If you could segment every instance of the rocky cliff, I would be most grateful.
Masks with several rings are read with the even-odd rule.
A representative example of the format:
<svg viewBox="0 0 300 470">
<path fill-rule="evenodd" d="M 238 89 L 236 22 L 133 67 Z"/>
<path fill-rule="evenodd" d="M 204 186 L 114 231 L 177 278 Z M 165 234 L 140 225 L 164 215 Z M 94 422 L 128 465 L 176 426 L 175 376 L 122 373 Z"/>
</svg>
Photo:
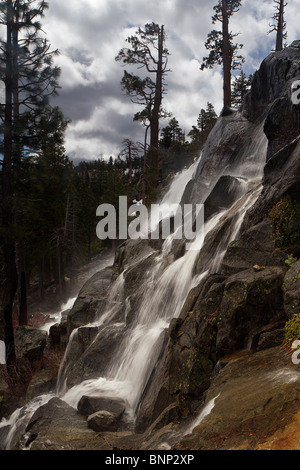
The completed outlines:
<svg viewBox="0 0 300 470">
<path fill-rule="evenodd" d="M 292 103 L 290 94 L 291 84 L 300 77 L 300 40 L 280 52 L 269 54 L 255 74 L 251 90 L 240 110 L 223 110 L 205 145 L 196 173 L 185 188 L 181 203 L 204 203 L 206 223 L 210 230 L 200 251 L 192 255 L 184 253 L 184 241 L 172 240 L 167 248 L 156 241 L 140 240 L 127 242 L 118 249 L 113 266 L 98 273 L 83 287 L 67 320 L 67 330 L 70 341 L 60 379 L 64 391 L 38 409 L 26 426 L 27 445 L 34 449 L 240 449 L 300 448 L 300 366 L 292 362 L 290 349 L 283 348 L 286 322 L 300 312 L 300 174 L 299 107 Z M 122 402 L 123 407 L 129 399 L 133 416 L 130 421 L 123 418 L 116 425 L 116 417 L 110 409 L 92 409 L 93 422 L 101 422 L 95 433 L 75 410 L 83 394 L 88 401 L 88 386 L 98 377 L 122 376 L 107 366 L 115 360 L 123 343 L 128 347 L 129 338 L 138 319 L 153 315 L 144 301 L 157 296 L 155 307 L 161 314 L 162 329 L 154 344 L 155 354 L 133 363 L 132 368 L 140 368 L 141 379 L 134 399 L 129 395 Z M 69 407 L 66 390 L 77 390 L 77 400 Z M 154 283 L 160 275 L 164 282 L 163 299 L 159 283 Z M 146 344 L 150 332 L 141 331 Z M 69 416 L 68 431 L 63 416 Z M 15 439 L 14 445 L 17 449 L 21 442 Z M 120 381 L 120 396 L 124 382 Z"/>
</svg>

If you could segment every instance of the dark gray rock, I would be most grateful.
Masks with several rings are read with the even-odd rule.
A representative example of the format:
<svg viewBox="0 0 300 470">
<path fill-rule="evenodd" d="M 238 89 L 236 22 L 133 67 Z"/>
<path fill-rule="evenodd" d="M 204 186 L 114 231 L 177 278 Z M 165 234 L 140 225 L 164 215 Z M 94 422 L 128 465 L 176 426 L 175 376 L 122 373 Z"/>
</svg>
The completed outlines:
<svg viewBox="0 0 300 470">
<path fill-rule="evenodd" d="M 269 218 L 265 218 L 263 221 L 251 227 L 240 235 L 234 242 L 230 244 L 223 259 L 221 267 L 221 272 L 225 275 L 230 275 L 250 268 L 256 265 L 261 267 L 279 265 L 283 265 L 287 255 L 285 252 L 275 249 L 275 246 L 272 227 Z"/>
<path fill-rule="evenodd" d="M 60 345 L 61 341 L 62 328 L 60 323 L 56 323 L 50 327 L 49 333 L 49 337 L 51 346 L 56 346 Z"/>
<path fill-rule="evenodd" d="M 242 112 L 250 121 L 255 121 L 266 113 L 270 104 L 282 95 L 287 93 L 293 80 L 299 77 L 300 62 L 299 45 L 299 41 L 294 41 L 290 46 L 279 52 L 273 52 L 263 61 L 259 69 L 254 75 L 251 88 L 251 93 L 247 94 L 243 104 Z"/>
<path fill-rule="evenodd" d="M 67 377 L 67 383 L 69 388 L 83 381 L 98 377 L 106 370 L 108 365 L 112 360 L 126 331 L 125 322 L 118 324 L 109 324 L 104 326 L 98 327 L 79 328 L 76 335 L 73 338 L 71 347 L 69 351 L 67 364 L 65 373 Z M 92 331 L 92 338 L 88 335 Z"/>
<path fill-rule="evenodd" d="M 229 277 L 225 282 L 224 293 L 219 311 L 217 330 L 217 338 L 216 345 L 218 358 L 232 353 L 247 346 L 246 341 L 251 331 L 268 324 L 284 318 L 282 287 L 286 269 L 282 267 L 267 267 L 263 270 L 258 272 L 253 269 L 240 272 Z"/>
<path fill-rule="evenodd" d="M 5 444 L 6 440 L 7 437 L 10 430 L 10 426 L 8 425 L 6 426 L 4 426 L 0 427 L 0 451 L 2 451 L 6 450 Z"/>
<path fill-rule="evenodd" d="M 257 348 L 258 351 L 279 346 L 283 342 L 285 335 L 285 331 L 283 327 L 282 329 L 278 329 L 273 331 L 268 331 L 264 333 L 261 334 L 259 340 Z"/>
<path fill-rule="evenodd" d="M 263 188 L 260 196 L 254 205 L 246 214 L 242 228 L 243 231 L 259 223 L 266 218 L 274 205 L 284 196 L 288 195 L 294 200 L 299 201 L 300 193 L 300 181 L 299 177 L 300 173 L 300 141 L 297 139 L 282 149 L 271 158 L 265 167 L 265 173 L 263 181 Z"/>
<path fill-rule="evenodd" d="M 15 339 L 16 355 L 18 360 L 26 359 L 31 362 L 35 362 L 40 360 L 43 354 L 46 345 L 47 337 L 47 332 L 32 327 L 26 326 L 20 326 L 15 329 Z"/>
<path fill-rule="evenodd" d="M 294 314 L 300 314 L 300 259 L 293 264 L 293 265 L 288 271 L 284 279 L 283 285 L 284 305 L 285 312 L 288 317 L 292 318 Z"/>
<path fill-rule="evenodd" d="M 78 413 L 86 417 L 95 413 L 98 411 L 106 411 L 112 414 L 118 421 L 122 416 L 126 409 L 126 402 L 122 399 L 119 398 L 103 397 L 83 396 L 80 400 L 77 407 Z"/>
<path fill-rule="evenodd" d="M 52 398 L 48 403 L 40 407 L 33 415 L 26 428 L 26 433 L 25 448 L 30 446 L 31 450 L 70 450 L 74 449 L 81 450 L 92 448 L 96 448 L 96 442 L 94 442 L 94 432 L 87 427 L 86 420 L 77 414 L 77 411 L 62 400 L 58 398 Z"/>
<path fill-rule="evenodd" d="M 36 397 L 50 392 L 54 392 L 56 387 L 56 378 L 48 372 L 50 371 L 46 369 L 41 369 L 35 373 L 33 377 L 28 386 L 26 393 L 26 401 L 29 401 Z"/>
<path fill-rule="evenodd" d="M 133 240 L 129 239 L 117 248 L 114 264 L 114 268 L 120 273 L 130 264 L 136 263 L 140 260 L 149 255 L 155 251 L 151 245 L 149 240 L 143 239 Z"/>
<path fill-rule="evenodd" d="M 92 415 L 88 416 L 87 421 L 88 427 L 92 429 L 97 432 L 103 432 L 107 431 L 112 432 L 117 431 L 118 427 L 118 423 L 116 417 L 111 413 L 107 411 L 103 410 L 104 411 L 99 411 L 92 414 Z"/>
<path fill-rule="evenodd" d="M 197 286 L 193 288 L 188 296 L 178 319 L 174 319 L 171 323 L 168 331 L 165 335 L 161 351 L 146 387 L 140 404 L 136 422 L 136 432 L 143 432 L 153 423 L 157 420 L 157 426 L 166 424 L 165 410 L 169 409 L 173 419 L 179 420 L 188 415 L 190 411 L 190 404 L 193 399 L 198 399 L 210 384 L 210 378 L 216 362 L 216 354 L 215 349 L 217 312 L 222 298 L 223 288 L 222 284 L 224 277 L 217 275 L 210 275 Z"/>
<path fill-rule="evenodd" d="M 216 184 L 209 195 L 204 204 L 204 208 L 205 220 L 207 220 L 214 214 L 222 210 L 228 209 L 236 201 L 240 198 L 245 191 L 245 182 L 241 179 L 229 175 L 225 175 L 220 177 Z"/>
<path fill-rule="evenodd" d="M 92 276 L 92 278 L 87 281 L 81 289 L 75 302 L 67 317 L 68 337 L 74 329 L 92 322 L 97 318 L 100 318 L 107 301 L 109 291 L 111 287 L 112 279 L 114 272 L 112 268 L 108 267 Z"/>
</svg>

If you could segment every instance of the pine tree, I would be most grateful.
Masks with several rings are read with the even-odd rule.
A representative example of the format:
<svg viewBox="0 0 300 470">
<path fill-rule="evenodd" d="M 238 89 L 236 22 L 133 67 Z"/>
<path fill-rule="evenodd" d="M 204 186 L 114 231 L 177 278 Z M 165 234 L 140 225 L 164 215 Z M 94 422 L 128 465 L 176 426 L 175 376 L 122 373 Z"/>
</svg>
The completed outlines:
<svg viewBox="0 0 300 470">
<path fill-rule="evenodd" d="M 274 0 L 275 13 L 272 19 L 274 20 L 275 24 L 269 24 L 270 28 L 269 33 L 276 32 L 276 44 L 275 51 L 281 51 L 283 48 L 283 40 L 287 38 L 286 25 L 286 23 L 284 19 L 284 10 L 287 5 L 288 4 L 283 1 L 285 0 Z"/>
<path fill-rule="evenodd" d="M 233 43 L 233 39 L 238 35 L 229 32 L 229 21 L 231 16 L 238 11 L 241 4 L 241 0 L 219 0 L 218 4 L 214 6 L 215 14 L 211 19 L 214 25 L 217 21 L 222 23 L 222 31 L 213 30 L 208 36 L 205 46 L 210 52 L 208 57 L 203 58 L 203 62 L 200 69 L 212 68 L 215 64 L 223 66 L 223 103 L 225 107 L 231 107 L 231 78 L 232 70 L 238 69 L 244 61 L 244 58 L 237 52 L 243 47 L 242 44 Z"/>
<path fill-rule="evenodd" d="M 197 121 L 197 126 L 194 126 L 188 135 L 192 140 L 193 143 L 198 143 L 202 148 L 210 132 L 214 126 L 217 120 L 217 115 L 215 111 L 214 107 L 211 102 L 207 102 L 206 109 L 202 108 L 200 111 Z"/>
<path fill-rule="evenodd" d="M 245 96 L 248 92 L 251 86 L 253 75 L 249 75 L 248 79 L 243 71 L 241 71 L 240 75 L 235 76 L 234 80 L 232 84 L 232 104 L 235 106 L 240 106 L 243 102 L 243 100 Z"/>
<path fill-rule="evenodd" d="M 166 127 L 162 129 L 161 134 L 161 138 L 160 143 L 163 147 L 168 148 L 169 148 L 177 144 L 184 144 L 185 139 L 185 135 L 182 129 L 180 128 L 178 120 L 176 118 L 172 118 L 169 122 L 169 123 Z"/>
<path fill-rule="evenodd" d="M 50 95 L 56 92 L 59 70 L 52 66 L 53 54 L 47 40 L 41 37 L 41 25 L 38 19 L 42 17 L 47 7 L 47 3 L 43 1 L 39 2 L 32 0 L 8 0 L 0 3 L 0 22 L 6 29 L 6 38 L 0 42 L 0 56 L 1 76 L 5 89 L 5 103 L 1 104 L 0 113 L 4 138 L 3 149 L 3 161 L 1 177 L 2 201 L 1 211 L 2 227 L 5 234 L 2 245 L 3 257 L 3 281 L 1 286 L 0 307 L 0 324 L 4 325 L 4 330 L 0 335 L 5 337 L 7 356 L 7 362 L 9 366 L 15 364 L 15 357 L 12 316 L 14 301 L 18 285 L 18 276 L 16 263 L 14 195 L 14 187 L 19 173 L 21 155 L 25 152 L 25 145 L 31 146 L 34 130 Z"/>
<path fill-rule="evenodd" d="M 133 178 L 133 162 L 136 157 L 139 157 L 139 153 L 140 147 L 137 143 L 135 143 L 130 139 L 124 139 L 123 144 L 124 146 L 120 153 L 120 157 L 125 157 L 127 161 L 128 168 L 129 174 L 129 183 L 132 184 Z"/>
<path fill-rule="evenodd" d="M 144 68 L 150 74 L 154 75 L 154 81 L 149 77 L 143 78 L 125 71 L 122 81 L 122 86 L 128 95 L 132 97 L 135 102 L 144 106 L 144 110 L 139 115 L 135 115 L 135 120 L 142 120 L 146 118 L 150 124 L 150 139 L 149 154 L 151 178 L 151 185 L 156 186 L 158 181 L 158 172 L 159 122 L 161 117 L 163 96 L 166 91 L 165 86 L 165 78 L 168 71 L 167 68 L 169 52 L 165 46 L 165 32 L 164 27 L 154 23 L 146 24 L 144 29 L 139 28 L 136 35 L 126 38 L 131 47 L 121 49 L 116 58 L 117 61 L 121 61 L 125 64 L 135 65 L 139 69 Z"/>
</svg>

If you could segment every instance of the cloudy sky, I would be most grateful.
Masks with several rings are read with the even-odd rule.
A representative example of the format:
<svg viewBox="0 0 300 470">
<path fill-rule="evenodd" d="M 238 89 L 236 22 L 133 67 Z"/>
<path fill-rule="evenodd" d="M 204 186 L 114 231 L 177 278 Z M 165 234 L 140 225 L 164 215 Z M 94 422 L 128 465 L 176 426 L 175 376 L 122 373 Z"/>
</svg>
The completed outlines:
<svg viewBox="0 0 300 470">
<path fill-rule="evenodd" d="M 46 32 L 53 49 L 58 48 L 61 55 L 55 60 L 62 70 L 60 81 L 61 88 L 59 97 L 54 100 L 62 109 L 66 117 L 72 121 L 67 132 L 65 145 L 67 153 L 71 158 L 86 159 L 106 158 L 110 155 L 117 156 L 122 148 L 122 141 L 127 138 L 142 142 L 144 133 L 141 124 L 133 122 L 133 115 L 139 110 L 121 90 L 120 83 L 124 70 L 120 62 L 115 62 L 115 57 L 121 48 L 126 46 L 125 39 L 147 23 L 153 22 L 165 26 L 167 36 L 166 45 L 170 53 L 169 66 L 171 70 L 167 78 L 168 92 L 164 99 L 164 106 L 178 121 L 187 134 L 196 123 L 201 108 L 205 108 L 208 101 L 213 103 L 218 113 L 222 108 L 222 79 L 221 70 L 218 66 L 211 70 L 199 71 L 203 57 L 207 54 L 204 44 L 208 34 L 214 27 L 211 22 L 215 0 L 49 0 L 49 8 L 43 21 L 43 28 Z M 237 41 L 244 44 L 242 52 L 246 60 L 243 68 L 247 75 L 255 71 L 274 46 L 275 34 L 267 34 L 274 9 L 272 0 L 242 0 L 240 11 L 231 18 L 231 30 L 239 34 Z M 300 15 L 299 0 L 290 0 L 286 9 L 286 16 L 288 35 L 287 44 L 300 37 Z M 126 71 L 135 72 L 128 65 Z M 162 128 L 168 123 L 162 121 Z"/>
</svg>

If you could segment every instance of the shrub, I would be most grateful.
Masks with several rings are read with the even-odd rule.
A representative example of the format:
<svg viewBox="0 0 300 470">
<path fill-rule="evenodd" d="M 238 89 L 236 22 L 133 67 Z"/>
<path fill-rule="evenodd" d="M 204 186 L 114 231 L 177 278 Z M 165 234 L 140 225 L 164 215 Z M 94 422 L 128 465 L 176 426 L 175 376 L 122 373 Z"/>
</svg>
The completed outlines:
<svg viewBox="0 0 300 470">
<path fill-rule="evenodd" d="M 295 314 L 291 319 L 286 322 L 285 327 L 285 335 L 284 342 L 287 346 L 291 346 L 294 340 L 300 340 L 300 312 L 299 314 Z"/>
<path fill-rule="evenodd" d="M 272 208 L 269 214 L 273 230 L 276 247 L 288 247 L 299 243 L 300 237 L 300 202 L 294 200 L 289 196 L 285 196 Z"/>
</svg>

